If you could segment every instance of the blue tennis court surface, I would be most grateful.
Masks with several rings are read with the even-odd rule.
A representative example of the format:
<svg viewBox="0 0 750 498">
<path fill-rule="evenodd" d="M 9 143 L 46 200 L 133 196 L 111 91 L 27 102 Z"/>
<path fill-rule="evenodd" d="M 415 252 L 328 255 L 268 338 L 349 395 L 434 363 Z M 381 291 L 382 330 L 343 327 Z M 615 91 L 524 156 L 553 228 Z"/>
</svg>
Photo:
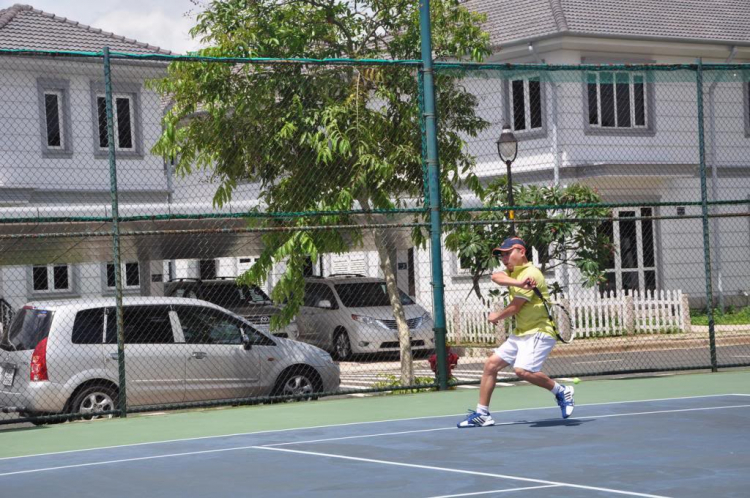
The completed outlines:
<svg viewBox="0 0 750 498">
<path fill-rule="evenodd" d="M 485 428 L 456 429 L 461 415 L 364 423 L 212 437 L 0 459 L 0 488 L 3 496 L 150 497 L 258 496 L 321 497 L 372 497 L 379 496 L 438 497 L 481 496 L 570 497 L 635 496 L 686 497 L 747 497 L 750 483 L 750 395 L 717 395 L 711 396 L 579 405 L 571 419 L 561 421 L 557 407 L 493 412 L 497 426 Z"/>
</svg>

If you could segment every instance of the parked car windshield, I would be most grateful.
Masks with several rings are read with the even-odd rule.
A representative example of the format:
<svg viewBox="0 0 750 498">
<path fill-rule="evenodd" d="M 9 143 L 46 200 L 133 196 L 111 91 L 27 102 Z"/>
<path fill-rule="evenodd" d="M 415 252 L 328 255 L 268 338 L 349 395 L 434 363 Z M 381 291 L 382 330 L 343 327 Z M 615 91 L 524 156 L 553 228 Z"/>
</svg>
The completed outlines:
<svg viewBox="0 0 750 498">
<path fill-rule="evenodd" d="M 389 306 L 390 303 L 385 282 L 363 282 L 358 283 L 346 283 L 336 284 L 335 287 L 341 301 L 345 307 L 368 307 Z M 414 303 L 409 296 L 399 290 L 401 305 L 412 305 Z"/>
<path fill-rule="evenodd" d="M 15 316 L 10 326 L 5 333 L 0 343 L 5 350 L 33 350 L 41 340 L 47 337 L 52 320 L 53 312 L 48 310 L 41 310 L 26 308 L 22 308 Z"/>
</svg>

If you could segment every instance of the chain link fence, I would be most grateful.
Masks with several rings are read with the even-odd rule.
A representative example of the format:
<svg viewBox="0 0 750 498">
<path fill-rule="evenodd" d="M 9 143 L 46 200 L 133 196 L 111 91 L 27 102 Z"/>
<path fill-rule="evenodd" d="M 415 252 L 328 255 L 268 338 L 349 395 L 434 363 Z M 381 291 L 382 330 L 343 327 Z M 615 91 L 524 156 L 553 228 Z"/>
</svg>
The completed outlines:
<svg viewBox="0 0 750 498">
<path fill-rule="evenodd" d="M 435 373 L 443 368 L 459 388 L 479 383 L 484 360 L 514 327 L 512 320 L 491 325 L 486 317 L 507 302 L 505 290 L 491 283 L 490 274 L 503 268 L 490 251 L 512 232 L 525 240 L 532 263 L 542 270 L 551 296 L 571 309 L 578 339 L 554 349 L 545 369 L 556 377 L 722 368 L 750 365 L 750 164 L 750 97 L 745 66 L 531 66 L 435 64 L 440 171 L 441 261 L 432 256 L 421 65 L 410 61 L 324 61 L 223 59 L 113 54 L 105 53 L 0 53 L 0 172 L 0 316 L 2 320 L 0 409 L 7 413 L 0 423 L 103 417 L 156 409 L 260 403 L 341 395 L 439 388 Z M 438 365 L 435 305 L 445 312 L 446 365 Z M 505 125 L 518 142 L 516 158 L 500 158 L 497 141 Z M 513 372 L 503 372 L 499 380 L 516 380 Z M 441 283 L 445 300 L 434 299 Z"/>
</svg>

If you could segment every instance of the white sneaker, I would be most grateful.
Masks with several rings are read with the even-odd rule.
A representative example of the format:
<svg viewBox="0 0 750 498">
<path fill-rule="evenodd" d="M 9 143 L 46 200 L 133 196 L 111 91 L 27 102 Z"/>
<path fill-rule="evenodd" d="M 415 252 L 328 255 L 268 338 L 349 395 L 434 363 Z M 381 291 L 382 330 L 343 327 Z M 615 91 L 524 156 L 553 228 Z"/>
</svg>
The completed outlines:
<svg viewBox="0 0 750 498">
<path fill-rule="evenodd" d="M 563 388 L 556 396 L 557 402 L 561 409 L 563 419 L 567 418 L 573 413 L 574 409 L 574 388 L 571 386 L 563 386 Z"/>
<path fill-rule="evenodd" d="M 490 414 L 482 414 L 475 411 L 470 411 L 468 416 L 464 420 L 457 424 L 457 428 L 484 427 L 489 426 L 493 426 L 495 423 Z"/>
</svg>

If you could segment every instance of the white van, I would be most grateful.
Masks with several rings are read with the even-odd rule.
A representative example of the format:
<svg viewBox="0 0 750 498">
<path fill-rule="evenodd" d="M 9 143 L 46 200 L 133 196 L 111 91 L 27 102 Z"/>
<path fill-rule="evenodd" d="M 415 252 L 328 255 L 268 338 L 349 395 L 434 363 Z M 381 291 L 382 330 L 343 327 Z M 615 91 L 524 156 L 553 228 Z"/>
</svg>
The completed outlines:
<svg viewBox="0 0 750 498">
<path fill-rule="evenodd" d="M 270 395 L 301 395 L 336 391 L 339 386 L 339 367 L 325 351 L 309 345 L 259 332 L 247 320 L 213 304 L 193 299 L 154 297 L 123 298 L 126 393 L 128 406 L 163 405 L 198 401 L 239 399 Z M 96 412 L 116 410 L 119 390 L 119 370 L 115 305 L 114 297 L 103 299 L 29 303 L 19 310 L 0 340 L 0 409 L 29 415 L 49 413 L 81 413 L 96 418 Z"/>
<path fill-rule="evenodd" d="M 311 277 L 305 278 L 305 289 L 304 302 L 297 317 L 298 339 L 332 352 L 338 360 L 350 360 L 352 356 L 368 353 L 399 352 L 399 340 L 397 327 L 384 280 L 358 275 L 332 275 L 326 278 Z M 412 350 L 425 353 L 434 350 L 433 320 L 429 313 L 401 291 L 400 296 L 409 330 Z"/>
</svg>

